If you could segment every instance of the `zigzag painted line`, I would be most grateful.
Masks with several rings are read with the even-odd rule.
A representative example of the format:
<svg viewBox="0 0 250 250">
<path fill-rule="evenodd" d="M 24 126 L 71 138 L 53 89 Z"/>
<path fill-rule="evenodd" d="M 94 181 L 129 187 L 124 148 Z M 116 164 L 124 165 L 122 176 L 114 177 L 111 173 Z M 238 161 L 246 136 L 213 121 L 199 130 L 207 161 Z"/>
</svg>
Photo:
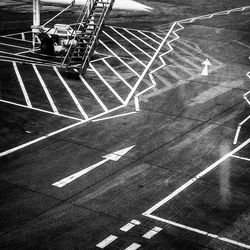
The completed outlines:
<svg viewBox="0 0 250 250">
<path fill-rule="evenodd" d="M 250 115 L 246 118 L 239 124 L 237 129 L 236 132 L 233 144 L 237 144 L 238 140 L 241 130 L 242 126 L 250 119 Z M 247 97 L 250 93 L 250 91 L 246 92 L 243 96 L 243 97 L 247 102 L 249 105 L 250 107 L 250 102 L 248 98 Z M 249 79 L 250 79 L 250 72 L 249 72 L 246 74 Z"/>
<path fill-rule="evenodd" d="M 176 37 L 166 43 L 169 48 L 169 50 L 159 56 L 160 60 L 162 63 L 162 65 L 150 72 L 149 75 L 152 85 L 147 88 L 144 90 L 136 94 L 134 98 L 135 106 L 136 111 L 140 111 L 139 102 L 139 97 L 150 90 L 150 89 L 154 88 L 157 84 L 153 75 L 155 72 L 161 69 L 166 66 L 166 63 L 164 59 L 162 58 L 166 55 L 172 52 L 174 49 L 171 44 L 172 43 L 180 38 L 177 32 L 184 29 L 184 27 L 180 24 L 175 22 L 174 24 L 173 24 L 171 29 L 174 29 L 176 25 L 179 25 L 179 28 L 176 29 L 171 33 L 168 35 L 174 34 L 175 36 Z"/>
<path fill-rule="evenodd" d="M 136 94 L 134 98 L 135 106 L 136 111 L 140 111 L 139 102 L 139 97 L 147 92 L 151 89 L 155 87 L 157 84 L 153 75 L 153 74 L 167 65 L 164 59 L 163 58 L 164 56 L 170 53 L 174 50 L 171 44 L 172 43 L 180 38 L 178 34 L 175 32 L 185 29 L 181 24 L 187 23 L 191 23 L 197 20 L 210 19 L 214 17 L 215 16 L 223 15 L 227 15 L 234 12 L 240 12 L 245 11 L 245 10 L 250 8 L 250 6 L 244 6 L 246 7 L 241 7 L 229 10 L 204 15 L 192 18 L 180 20 L 181 21 L 174 22 L 170 30 L 175 28 L 176 24 L 180 27 L 168 34 L 168 38 L 171 34 L 175 34 L 175 38 L 168 42 L 167 41 L 167 45 L 171 49 L 166 52 L 162 54 L 159 56 L 160 60 L 162 63 L 162 65 L 156 69 L 155 69 L 149 73 L 149 76 L 151 80 L 152 84 L 151 86 L 144 90 Z M 247 93 L 246 94 L 250 94 L 250 91 Z"/>
</svg>

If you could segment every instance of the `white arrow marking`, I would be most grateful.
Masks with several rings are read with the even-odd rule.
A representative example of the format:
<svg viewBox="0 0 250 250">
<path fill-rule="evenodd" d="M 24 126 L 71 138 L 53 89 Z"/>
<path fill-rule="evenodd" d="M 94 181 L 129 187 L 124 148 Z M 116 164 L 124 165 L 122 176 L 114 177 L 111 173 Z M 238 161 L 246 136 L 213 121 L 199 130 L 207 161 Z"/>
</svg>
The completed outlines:
<svg viewBox="0 0 250 250">
<path fill-rule="evenodd" d="M 133 146 L 123 149 L 107 155 L 102 157 L 105 158 L 105 159 L 91 166 L 80 171 L 65 178 L 59 181 L 52 184 L 52 185 L 60 188 L 72 182 L 78 178 L 84 175 L 98 167 L 106 162 L 110 160 L 113 161 L 117 161 L 129 151 L 136 145 L 133 145 Z"/>
<path fill-rule="evenodd" d="M 212 65 L 208 59 L 207 59 L 202 63 L 204 66 L 204 68 L 201 74 L 203 76 L 208 76 L 208 66 L 211 66 Z"/>
</svg>

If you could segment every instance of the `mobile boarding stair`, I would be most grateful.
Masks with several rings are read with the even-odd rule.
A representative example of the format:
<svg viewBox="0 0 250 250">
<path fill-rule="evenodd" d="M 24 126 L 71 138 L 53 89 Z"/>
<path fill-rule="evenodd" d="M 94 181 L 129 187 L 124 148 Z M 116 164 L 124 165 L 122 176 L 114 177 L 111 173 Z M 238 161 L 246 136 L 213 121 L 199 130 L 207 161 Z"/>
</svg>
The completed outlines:
<svg viewBox="0 0 250 250">
<path fill-rule="evenodd" d="M 92 56 L 98 43 L 100 36 L 104 27 L 105 21 L 109 17 L 110 11 L 111 11 L 115 0 L 87 0 L 87 1 L 82 11 L 74 28 L 75 33 L 74 38 L 75 43 L 74 44 L 71 42 L 67 53 L 63 61 L 63 65 L 65 65 L 67 70 L 73 69 L 77 69 L 80 74 L 83 75 L 85 74 L 90 62 Z"/>
</svg>

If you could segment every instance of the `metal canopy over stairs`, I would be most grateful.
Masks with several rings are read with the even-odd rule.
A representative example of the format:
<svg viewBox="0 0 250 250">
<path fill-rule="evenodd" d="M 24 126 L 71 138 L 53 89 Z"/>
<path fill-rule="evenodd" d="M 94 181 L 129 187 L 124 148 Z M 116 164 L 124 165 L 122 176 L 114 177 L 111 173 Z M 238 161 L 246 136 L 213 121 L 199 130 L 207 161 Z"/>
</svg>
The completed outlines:
<svg viewBox="0 0 250 250">
<path fill-rule="evenodd" d="M 100 36 L 104 27 L 105 21 L 109 16 L 109 14 L 112 9 L 115 0 L 88 0 L 82 10 L 74 29 L 75 32 L 74 37 L 75 44 L 71 43 L 68 50 L 63 62 L 63 65 L 66 65 L 67 70 L 74 68 L 79 70 L 79 73 L 84 75 L 86 71 L 90 61 L 98 42 Z"/>
</svg>

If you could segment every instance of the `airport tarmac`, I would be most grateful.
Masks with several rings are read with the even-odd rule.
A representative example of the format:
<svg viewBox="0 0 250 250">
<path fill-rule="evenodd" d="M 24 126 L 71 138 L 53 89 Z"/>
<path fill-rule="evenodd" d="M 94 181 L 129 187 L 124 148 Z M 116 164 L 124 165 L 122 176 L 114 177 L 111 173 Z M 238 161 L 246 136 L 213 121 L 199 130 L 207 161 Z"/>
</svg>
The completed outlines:
<svg viewBox="0 0 250 250">
<path fill-rule="evenodd" d="M 85 76 L 80 78 L 77 74 L 68 74 L 60 66 L 61 58 L 48 58 L 38 53 L 31 53 L 31 34 L 29 29 L 32 18 L 30 2 L 25 0 L 22 5 L 15 1 L 7 1 L 5 6 L 0 4 L 0 108 L 1 112 L 0 129 L 0 188 L 1 195 L 0 212 L 0 249 L 150 249 L 183 250 L 198 249 L 230 250 L 250 249 L 250 155 L 249 151 L 250 145 L 250 51 L 250 6 L 247 0 L 231 1 L 178 1 L 174 0 L 156 1 L 141 1 L 155 9 L 150 13 L 137 13 L 115 12 L 112 16 L 101 39 L 100 44 Z M 42 16 L 45 20 L 57 12 L 57 8 L 42 8 Z M 72 16 L 77 17 L 77 12 L 71 12 L 65 16 L 68 23 L 72 23 Z M 207 58 L 211 64 L 203 64 Z"/>
</svg>

